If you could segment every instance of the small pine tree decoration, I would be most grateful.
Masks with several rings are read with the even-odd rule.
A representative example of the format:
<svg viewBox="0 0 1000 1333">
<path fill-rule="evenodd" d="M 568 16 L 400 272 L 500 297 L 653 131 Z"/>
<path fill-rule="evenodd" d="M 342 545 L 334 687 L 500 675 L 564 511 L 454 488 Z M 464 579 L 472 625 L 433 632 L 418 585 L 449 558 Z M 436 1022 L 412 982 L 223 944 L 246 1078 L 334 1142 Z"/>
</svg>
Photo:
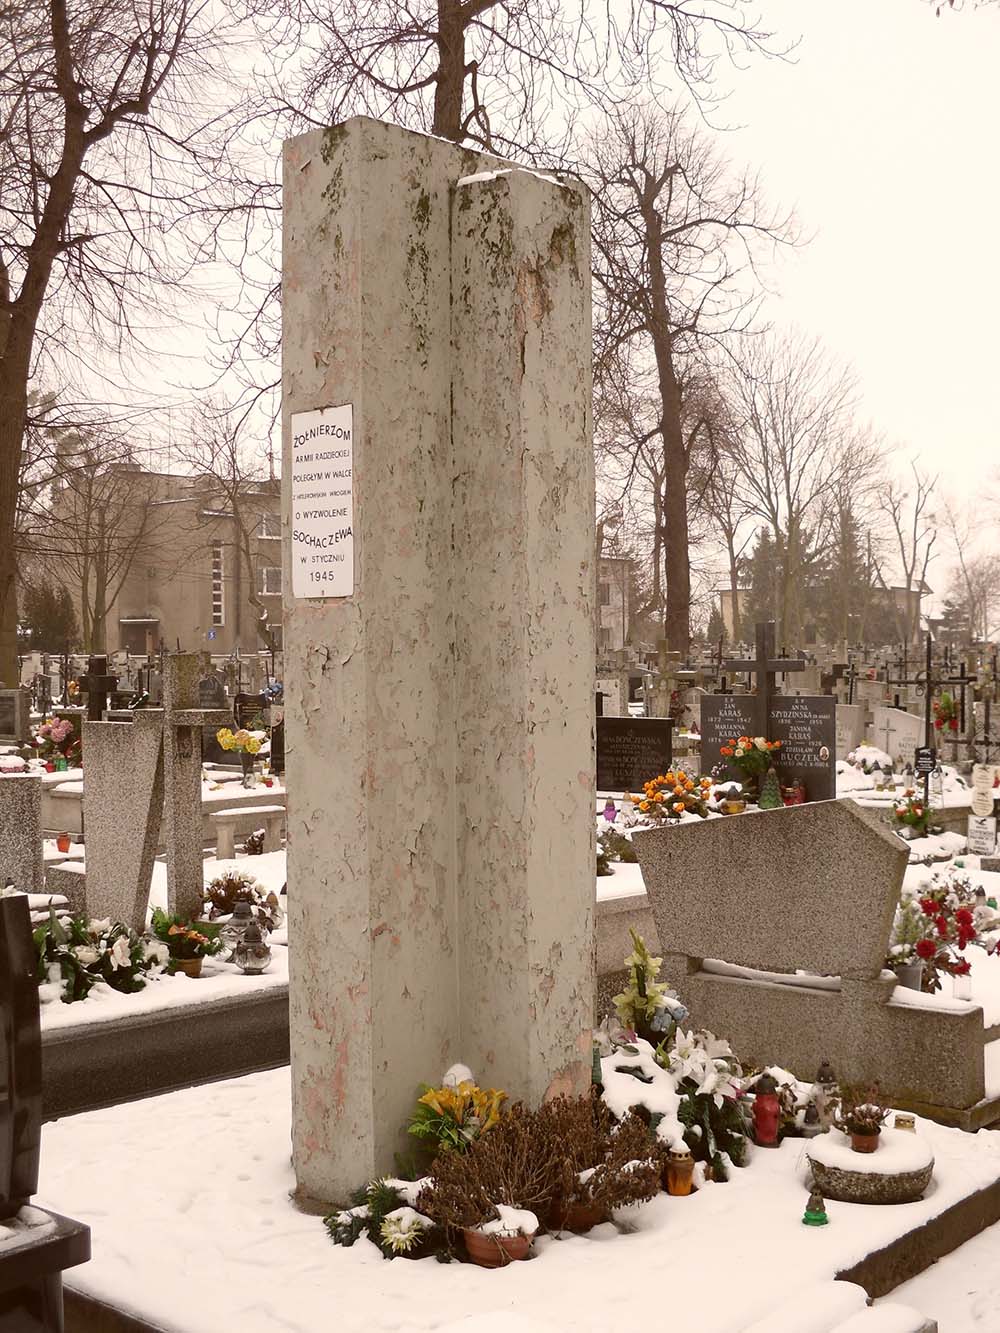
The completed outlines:
<svg viewBox="0 0 1000 1333">
<path fill-rule="evenodd" d="M 757 806 L 761 809 L 776 809 L 783 805 L 779 779 L 776 771 L 772 765 L 768 770 L 763 780 Z"/>
</svg>

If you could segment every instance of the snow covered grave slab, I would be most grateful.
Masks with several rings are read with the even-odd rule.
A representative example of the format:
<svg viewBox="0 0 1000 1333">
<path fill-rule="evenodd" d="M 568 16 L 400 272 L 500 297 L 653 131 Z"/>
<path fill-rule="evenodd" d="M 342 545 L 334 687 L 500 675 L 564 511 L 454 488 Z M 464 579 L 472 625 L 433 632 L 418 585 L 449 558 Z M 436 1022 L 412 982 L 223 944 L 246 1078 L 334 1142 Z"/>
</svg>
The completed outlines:
<svg viewBox="0 0 1000 1333">
<path fill-rule="evenodd" d="M 81 1003 L 65 1004 L 57 999 L 42 1005 L 43 1114 L 48 1119 L 164 1092 L 186 1084 L 224 1078 L 288 1063 L 288 951 L 272 938 L 272 961 L 266 973 L 247 977 L 234 965 L 208 958 L 199 979 L 193 980 L 181 974 L 152 976 L 142 991 L 125 995 L 99 983 Z"/>
<path fill-rule="evenodd" d="M 736 1333 L 756 1324 L 829 1333 L 843 1322 L 787 1324 L 797 1310 L 818 1314 L 817 1286 L 843 1273 L 883 1291 L 886 1273 L 909 1277 L 996 1218 L 1000 1208 L 1000 1137 L 983 1133 L 974 1136 L 918 1120 L 918 1135 L 926 1139 L 936 1159 L 935 1180 L 923 1201 L 892 1207 L 828 1203 L 829 1227 L 811 1228 L 800 1223 L 807 1196 L 804 1140 L 787 1139 L 777 1151 L 759 1152 L 725 1184 L 710 1184 L 685 1199 L 663 1195 L 617 1217 L 622 1227 L 604 1223 L 586 1236 L 538 1239 L 536 1259 L 496 1271 L 430 1260 L 386 1262 L 366 1239 L 349 1249 L 332 1245 L 319 1219 L 296 1211 L 287 1196 L 295 1184 L 289 1161 L 290 1083 L 288 1070 L 276 1070 L 147 1100 L 140 1116 L 124 1105 L 44 1126 L 41 1198 L 50 1206 L 76 1211 L 94 1229 L 94 1259 L 67 1279 L 75 1294 L 121 1310 L 167 1333 L 215 1333 L 226 1327 L 250 1333 L 312 1333 L 335 1312 L 338 1332 L 471 1333 L 480 1327 L 534 1333 L 635 1333 L 634 1277 L 640 1273 L 645 1290 L 669 1293 L 669 1326 L 707 1333 Z M 198 1162 L 215 1162 L 215 1170 L 156 1170 L 155 1145 L 198 1144 Z M 130 1183 L 128 1190 L 94 1190 L 110 1164 Z M 724 1299 L 717 1287 L 719 1255 L 739 1278 Z M 857 1325 L 858 1333 L 886 1326 L 873 1319 Z M 910 1333 L 919 1323 L 888 1325 Z M 780 1310 L 787 1323 L 767 1324 Z M 171 1281 L 162 1280 L 167 1255 Z"/>
</svg>

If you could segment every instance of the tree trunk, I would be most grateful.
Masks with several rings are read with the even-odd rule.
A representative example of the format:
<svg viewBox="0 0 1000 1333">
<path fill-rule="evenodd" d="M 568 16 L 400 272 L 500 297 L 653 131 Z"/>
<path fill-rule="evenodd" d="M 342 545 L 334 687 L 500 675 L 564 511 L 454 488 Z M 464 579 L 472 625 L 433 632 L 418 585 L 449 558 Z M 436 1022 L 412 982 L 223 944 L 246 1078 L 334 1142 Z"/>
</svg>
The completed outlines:
<svg viewBox="0 0 1000 1333">
<path fill-rule="evenodd" d="M 664 620 L 664 634 L 669 650 L 687 654 L 690 641 L 690 569 L 688 543 L 687 451 L 681 421 L 681 395 L 675 371 L 663 255 L 662 223 L 654 196 L 643 198 L 641 206 L 648 242 L 651 314 L 649 330 L 656 362 L 661 410 L 660 416 L 663 453 L 663 523 L 666 537 L 665 554 L 666 602 Z"/>
<path fill-rule="evenodd" d="M 727 544 L 731 598 L 732 629 L 731 638 L 733 642 L 739 642 L 741 638 L 741 621 L 739 575 L 737 558 L 733 536 L 727 533 Z"/>
<path fill-rule="evenodd" d="M 94 601 L 89 650 L 93 654 L 106 653 L 106 624 L 107 612 L 108 558 L 106 524 L 106 512 L 103 506 L 98 506 L 97 519 L 97 548 L 95 554 Z"/>
<path fill-rule="evenodd" d="M 18 501 L 18 487 L 27 408 L 26 379 L 19 376 L 5 357 L 0 363 L 0 679 L 7 687 L 15 687 L 19 682 L 17 647 L 17 556 L 14 540 Z M 15 385 L 10 382 L 16 379 L 20 382 Z"/>
<path fill-rule="evenodd" d="M 463 138 L 462 114 L 465 73 L 465 30 L 460 0 L 438 0 L 438 29 L 437 33 L 438 65 L 434 97 L 433 133 L 457 143 Z"/>
</svg>

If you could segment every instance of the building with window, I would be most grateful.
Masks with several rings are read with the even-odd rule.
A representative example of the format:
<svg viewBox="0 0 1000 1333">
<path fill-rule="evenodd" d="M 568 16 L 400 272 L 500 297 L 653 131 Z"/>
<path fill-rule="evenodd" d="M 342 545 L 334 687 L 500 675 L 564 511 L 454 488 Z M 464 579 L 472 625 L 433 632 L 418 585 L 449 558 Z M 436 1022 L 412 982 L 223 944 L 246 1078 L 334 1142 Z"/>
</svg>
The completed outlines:
<svg viewBox="0 0 1000 1333">
<path fill-rule="evenodd" d="M 167 648 L 223 654 L 281 648 L 282 588 L 280 480 L 252 481 L 238 487 L 210 475 L 190 476 L 152 472 L 126 465 L 115 479 L 115 532 L 105 537 L 106 552 L 94 552 L 94 561 L 118 570 L 108 581 L 103 644 L 84 644 L 85 648 L 144 654 L 157 652 L 162 642 Z M 54 572 L 73 597 L 81 626 L 84 622 L 78 560 Z M 53 503 L 53 517 L 59 522 L 60 507 L 58 494 Z"/>
</svg>

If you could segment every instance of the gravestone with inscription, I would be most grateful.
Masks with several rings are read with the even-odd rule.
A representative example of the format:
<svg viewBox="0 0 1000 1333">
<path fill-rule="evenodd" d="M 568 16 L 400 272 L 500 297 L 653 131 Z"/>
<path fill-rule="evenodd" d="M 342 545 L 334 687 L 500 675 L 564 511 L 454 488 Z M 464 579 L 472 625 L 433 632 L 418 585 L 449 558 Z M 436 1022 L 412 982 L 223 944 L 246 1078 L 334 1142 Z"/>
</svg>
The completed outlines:
<svg viewBox="0 0 1000 1333">
<path fill-rule="evenodd" d="M 782 742 L 781 748 L 773 753 L 772 762 L 783 785 L 802 780 L 809 800 L 829 800 L 836 796 L 836 746 L 835 699 L 831 696 L 779 695 L 774 690 L 775 672 L 796 672 L 804 665 L 798 660 L 778 659 L 774 657 L 774 624 L 757 625 L 755 660 L 726 662 L 726 669 L 744 671 L 757 675 L 757 693 L 743 696 L 705 695 L 701 705 L 702 725 L 701 766 L 708 772 L 725 761 L 720 749 L 741 735 L 762 736 Z M 727 764 L 725 773 L 730 780 L 740 780 L 739 770 Z"/>
<path fill-rule="evenodd" d="M 597 719 L 597 790 L 604 792 L 639 791 L 644 783 L 667 771 L 672 761 L 672 733 L 673 723 L 670 719 L 617 717 L 602 716 Z"/>
<path fill-rule="evenodd" d="M 392 1165 L 416 1086 L 432 1070 L 460 1058 L 525 1102 L 588 1089 L 593 1015 L 595 598 L 589 192 L 574 180 L 523 171 L 440 140 L 360 117 L 285 144 L 282 298 L 285 691 L 289 769 L 289 935 L 296 961 L 289 983 L 293 1159 L 299 1198 L 326 1204 Z"/>
<path fill-rule="evenodd" d="M 881 706 L 874 709 L 874 721 L 871 735 L 873 744 L 890 755 L 894 762 L 903 768 L 907 763 L 914 764 L 916 748 L 922 745 L 925 737 L 925 719 L 896 708 Z"/>
<path fill-rule="evenodd" d="M 771 700 L 768 717 L 767 739 L 781 741 L 774 765 L 783 784 L 802 782 L 809 800 L 827 800 L 836 797 L 836 700 L 830 696 L 777 696 Z"/>
</svg>

